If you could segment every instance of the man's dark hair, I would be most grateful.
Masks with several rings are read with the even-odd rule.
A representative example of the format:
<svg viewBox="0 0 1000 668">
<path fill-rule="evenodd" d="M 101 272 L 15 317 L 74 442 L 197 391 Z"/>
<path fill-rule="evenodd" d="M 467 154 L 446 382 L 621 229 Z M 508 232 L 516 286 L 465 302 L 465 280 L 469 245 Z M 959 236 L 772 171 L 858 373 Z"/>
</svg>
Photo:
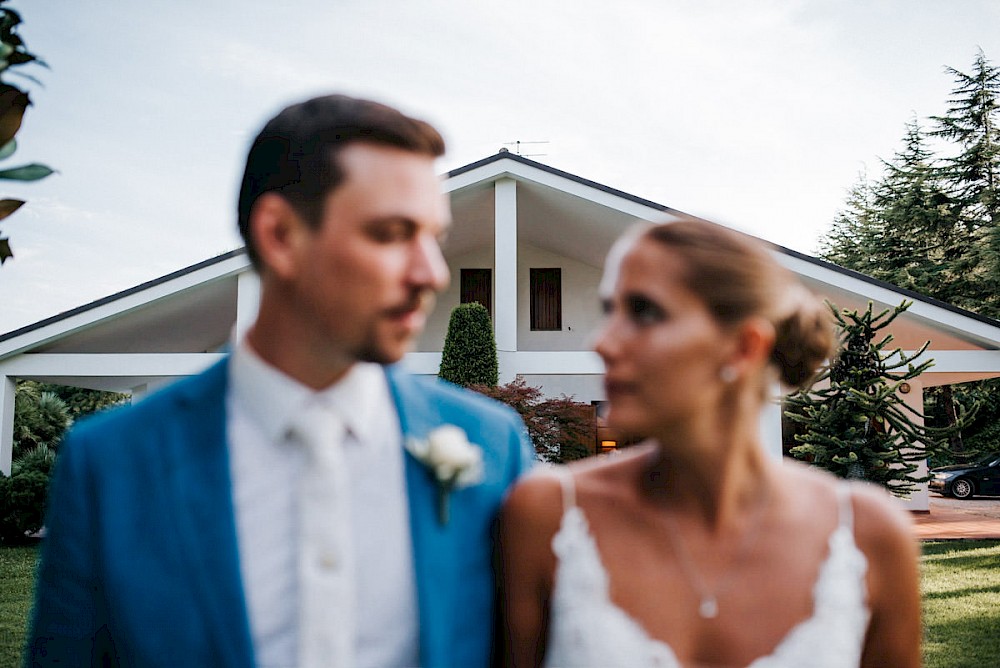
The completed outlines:
<svg viewBox="0 0 1000 668">
<path fill-rule="evenodd" d="M 390 107 L 376 102 L 339 95 L 327 95 L 287 107 L 265 125 L 250 147 L 238 202 L 238 224 L 251 262 L 259 269 L 259 258 L 249 231 L 250 212 L 258 197 L 267 192 L 279 192 L 311 226 L 318 226 L 321 219 L 323 201 L 326 195 L 341 183 L 345 175 L 337 160 L 338 152 L 353 142 L 365 142 L 391 146 L 433 157 L 440 157 L 446 149 L 441 135 L 428 123 L 409 117 Z"/>
</svg>

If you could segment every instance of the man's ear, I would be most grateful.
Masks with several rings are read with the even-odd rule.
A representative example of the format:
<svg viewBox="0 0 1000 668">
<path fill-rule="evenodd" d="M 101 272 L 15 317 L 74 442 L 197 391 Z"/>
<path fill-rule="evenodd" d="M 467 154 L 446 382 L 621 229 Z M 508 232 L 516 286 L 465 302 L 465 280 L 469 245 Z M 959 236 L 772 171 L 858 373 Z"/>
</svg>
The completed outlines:
<svg viewBox="0 0 1000 668">
<path fill-rule="evenodd" d="M 280 278 L 291 278 L 295 273 L 300 263 L 299 258 L 304 244 L 308 243 L 307 235 L 308 231 L 305 221 L 285 198 L 277 193 L 269 192 L 258 197 L 254 204 L 249 217 L 249 231 L 260 259 L 262 272 L 270 272 Z"/>
</svg>

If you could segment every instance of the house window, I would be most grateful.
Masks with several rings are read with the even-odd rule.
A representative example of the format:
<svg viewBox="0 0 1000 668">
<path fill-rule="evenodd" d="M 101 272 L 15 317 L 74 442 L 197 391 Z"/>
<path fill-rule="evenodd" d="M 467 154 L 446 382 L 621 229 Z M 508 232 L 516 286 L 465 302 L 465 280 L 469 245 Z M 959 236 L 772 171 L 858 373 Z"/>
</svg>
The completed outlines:
<svg viewBox="0 0 1000 668">
<path fill-rule="evenodd" d="M 530 273 L 530 330 L 555 331 L 561 330 L 561 268 L 531 268 Z"/>
<path fill-rule="evenodd" d="M 479 268 L 467 269 L 463 268 L 460 272 L 460 303 L 468 303 L 477 302 L 484 306 L 492 316 L 492 270 L 488 268 Z"/>
</svg>

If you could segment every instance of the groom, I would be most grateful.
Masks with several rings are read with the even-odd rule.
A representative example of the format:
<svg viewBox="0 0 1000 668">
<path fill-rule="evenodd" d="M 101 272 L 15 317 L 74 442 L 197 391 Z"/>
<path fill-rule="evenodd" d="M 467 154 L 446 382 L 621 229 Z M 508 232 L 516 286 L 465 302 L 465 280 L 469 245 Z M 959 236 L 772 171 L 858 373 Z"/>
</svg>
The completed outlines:
<svg viewBox="0 0 1000 668">
<path fill-rule="evenodd" d="M 28 649 L 29 665 L 220 666 L 481 666 L 489 663 L 493 625 L 492 522 L 505 491 L 532 462 L 522 423 L 507 408 L 442 383 L 411 377 L 392 364 L 399 361 L 423 327 L 434 297 L 450 278 L 439 244 L 451 221 L 433 163 L 445 150 L 438 131 L 383 104 L 329 95 L 288 107 L 269 122 L 251 145 L 239 199 L 239 225 L 250 258 L 261 279 L 258 319 L 228 359 L 127 409 L 94 418 L 73 431 L 63 444 L 52 487 Z"/>
</svg>

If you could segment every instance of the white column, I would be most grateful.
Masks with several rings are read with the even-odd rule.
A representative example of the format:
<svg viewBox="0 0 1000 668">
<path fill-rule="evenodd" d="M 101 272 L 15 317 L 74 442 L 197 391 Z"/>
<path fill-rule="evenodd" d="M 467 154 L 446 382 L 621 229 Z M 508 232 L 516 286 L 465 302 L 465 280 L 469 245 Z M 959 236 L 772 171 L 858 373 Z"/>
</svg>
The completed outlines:
<svg viewBox="0 0 1000 668">
<path fill-rule="evenodd" d="M 907 405 L 919 414 L 909 414 L 910 420 L 916 424 L 923 425 L 922 417 L 924 409 L 923 384 L 919 378 L 907 381 L 910 386 L 910 391 L 906 393 L 898 393 Z M 908 499 L 901 500 L 905 508 L 912 511 L 924 512 L 929 510 L 929 498 L 928 483 L 917 484 L 917 491 L 913 492 Z M 913 475 L 920 476 L 926 476 L 928 468 L 926 460 L 918 461 L 918 467 Z"/>
<path fill-rule="evenodd" d="M 3 374 L 0 378 L 0 470 L 6 477 L 11 474 L 13 440 L 14 403 L 16 386 L 15 378 Z"/>
<path fill-rule="evenodd" d="M 258 274 L 254 270 L 250 269 L 240 273 L 237 277 L 237 310 L 235 328 L 235 335 L 237 340 L 241 339 L 247 330 L 254 322 L 258 312 L 260 297 L 260 283 Z"/>
<path fill-rule="evenodd" d="M 508 177 L 496 180 L 495 190 L 494 247 L 495 251 L 494 266 L 494 292 L 495 298 L 494 327 L 499 357 L 501 382 L 507 382 L 513 378 L 513 372 L 505 354 L 517 351 L 517 203 L 516 182 Z"/>
<path fill-rule="evenodd" d="M 780 385 L 776 384 L 772 390 L 770 401 L 766 402 L 760 416 L 760 423 L 759 427 L 762 441 L 765 451 L 776 460 L 782 459 L 782 402 L 786 395 L 781 390 Z"/>
</svg>

